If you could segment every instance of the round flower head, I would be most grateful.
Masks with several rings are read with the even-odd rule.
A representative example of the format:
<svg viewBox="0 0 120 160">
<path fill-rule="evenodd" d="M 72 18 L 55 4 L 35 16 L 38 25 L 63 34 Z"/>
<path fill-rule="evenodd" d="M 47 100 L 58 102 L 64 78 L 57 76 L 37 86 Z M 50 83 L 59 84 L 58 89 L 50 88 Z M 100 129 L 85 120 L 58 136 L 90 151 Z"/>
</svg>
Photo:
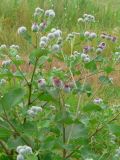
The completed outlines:
<svg viewBox="0 0 120 160">
<path fill-rule="evenodd" d="M 19 154 L 19 151 L 24 147 L 22 146 L 18 146 L 16 150 Z"/>
<path fill-rule="evenodd" d="M 105 49 L 106 48 L 106 44 L 103 42 L 101 42 L 98 47 L 99 48 Z"/>
<path fill-rule="evenodd" d="M 103 49 L 98 47 L 96 50 L 96 53 L 102 53 L 103 51 Z"/>
<path fill-rule="evenodd" d="M 40 41 L 44 41 L 46 44 L 48 41 L 48 37 L 44 36 L 40 38 Z"/>
<path fill-rule="evenodd" d="M 20 155 L 17 155 L 17 160 L 24 160 L 24 156 L 22 154 L 18 154 Z"/>
<path fill-rule="evenodd" d="M 71 91 L 71 86 L 68 84 L 64 84 L 64 91 L 68 93 Z"/>
<path fill-rule="evenodd" d="M 97 98 L 92 101 L 96 104 L 99 104 L 103 102 L 104 101 L 100 98 Z"/>
<path fill-rule="evenodd" d="M 52 79 L 53 85 L 54 86 L 58 88 L 62 88 L 63 84 L 61 80 L 59 78 L 55 77 Z"/>
<path fill-rule="evenodd" d="M 89 22 L 90 21 L 88 17 L 85 17 L 84 20 L 84 22 Z"/>
<path fill-rule="evenodd" d="M 59 38 L 61 36 L 62 32 L 60 30 L 56 30 L 54 33 L 53 31 L 55 38 Z"/>
<path fill-rule="evenodd" d="M 46 10 L 45 12 L 45 16 L 50 17 L 55 17 L 55 13 L 54 10 L 50 9 L 51 10 Z"/>
<path fill-rule="evenodd" d="M 18 28 L 18 34 L 20 34 L 21 35 L 26 33 L 27 32 L 27 28 L 24 26 L 22 26 Z"/>
<path fill-rule="evenodd" d="M 1 86 L 2 85 L 6 84 L 6 80 L 5 79 L 1 79 L 0 82 Z"/>
<path fill-rule="evenodd" d="M 33 23 L 31 29 L 33 32 L 38 32 L 39 31 L 39 27 L 37 23 Z"/>
<path fill-rule="evenodd" d="M 87 15 L 89 14 L 84 14 L 83 16 L 84 18 L 89 16 Z"/>
<path fill-rule="evenodd" d="M 4 44 L 3 43 L 0 47 L 0 49 L 6 49 L 8 47 Z"/>
<path fill-rule="evenodd" d="M 84 54 L 85 53 L 89 53 L 88 52 L 93 50 L 93 47 L 89 46 L 85 46 L 83 49 Z"/>
<path fill-rule="evenodd" d="M 41 78 L 43 79 L 39 79 L 38 82 L 38 87 L 41 88 L 45 88 L 46 84 L 46 83 L 45 79 Z"/>
<path fill-rule="evenodd" d="M 54 34 L 55 33 L 48 33 L 47 37 L 48 37 L 49 40 L 53 39 L 55 37 Z"/>
<path fill-rule="evenodd" d="M 11 64 L 11 60 L 6 60 L 2 62 L 2 66 L 5 67 L 9 66 Z"/>
<path fill-rule="evenodd" d="M 32 148 L 28 146 L 24 146 L 25 148 L 26 154 L 32 154 Z"/>
<path fill-rule="evenodd" d="M 44 11 L 44 10 L 38 7 L 35 9 L 35 14 L 38 16 L 42 14 Z"/>
<path fill-rule="evenodd" d="M 55 17 L 55 12 L 52 10 L 50 10 L 49 15 L 49 17 Z"/>
<path fill-rule="evenodd" d="M 90 15 L 91 20 L 93 20 L 94 22 L 95 18 L 93 15 L 92 15 Z"/>
<path fill-rule="evenodd" d="M 44 23 L 40 23 L 39 28 L 39 30 L 43 31 L 47 26 L 46 22 L 42 22 Z"/>
<path fill-rule="evenodd" d="M 55 32 L 56 30 L 56 28 L 52 28 L 51 31 L 51 32 Z"/>
<path fill-rule="evenodd" d="M 31 110 L 36 113 L 41 112 L 42 112 L 42 108 L 38 106 L 33 106 L 32 105 Z"/>
<path fill-rule="evenodd" d="M 87 63 L 88 62 L 90 62 L 90 57 L 86 57 L 82 60 Z"/>
<path fill-rule="evenodd" d="M 45 11 L 45 16 L 49 16 L 50 11 L 48 10 Z"/>
<path fill-rule="evenodd" d="M 99 36 L 102 38 L 106 38 L 107 34 L 105 33 L 103 33 Z"/>
<path fill-rule="evenodd" d="M 36 113 L 30 109 L 30 110 L 27 111 L 27 114 L 31 117 L 35 117 L 36 115 Z"/>
<path fill-rule="evenodd" d="M 97 37 L 96 33 L 92 32 L 91 34 L 90 32 L 89 38 L 91 38 L 92 39 Z"/>
<path fill-rule="evenodd" d="M 106 34 L 106 38 L 107 40 L 111 40 L 111 35 L 110 34 Z"/>
<path fill-rule="evenodd" d="M 112 42 L 116 42 L 117 40 L 118 39 L 114 36 L 111 37 Z"/>
<path fill-rule="evenodd" d="M 16 60 L 21 60 L 21 57 L 18 55 L 16 55 Z"/>
<path fill-rule="evenodd" d="M 78 54 L 78 51 L 74 51 L 73 54 Z"/>
<path fill-rule="evenodd" d="M 65 39 L 69 41 L 71 40 L 75 37 L 74 36 L 72 33 L 68 34 L 67 38 Z"/>
<path fill-rule="evenodd" d="M 26 154 L 26 151 L 23 147 L 21 150 L 20 148 L 19 154 L 24 155 Z"/>
<path fill-rule="evenodd" d="M 83 60 L 84 58 L 88 57 L 88 55 L 84 53 L 83 54 L 82 52 L 81 57 Z"/>
<path fill-rule="evenodd" d="M 60 46 L 58 44 L 54 44 L 52 47 L 52 51 L 54 52 L 58 52 L 60 50 Z"/>
<path fill-rule="evenodd" d="M 83 22 L 84 22 L 84 19 L 82 18 L 78 18 L 78 23 Z"/>
<path fill-rule="evenodd" d="M 85 37 L 89 37 L 90 36 L 90 32 L 86 31 L 84 34 Z"/>
<path fill-rule="evenodd" d="M 45 41 L 40 41 L 39 47 L 40 45 L 41 48 L 45 48 L 47 44 L 46 43 Z"/>
</svg>

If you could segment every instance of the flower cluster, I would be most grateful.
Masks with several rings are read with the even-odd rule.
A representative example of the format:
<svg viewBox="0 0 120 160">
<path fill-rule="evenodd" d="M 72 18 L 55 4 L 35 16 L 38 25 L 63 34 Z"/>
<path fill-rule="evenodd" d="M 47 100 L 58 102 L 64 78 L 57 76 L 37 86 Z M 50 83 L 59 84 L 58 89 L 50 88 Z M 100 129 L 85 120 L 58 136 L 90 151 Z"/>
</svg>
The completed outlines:
<svg viewBox="0 0 120 160">
<path fill-rule="evenodd" d="M 95 17 L 92 15 L 88 14 L 84 14 L 83 17 L 78 19 L 78 23 L 83 22 L 95 22 Z"/>
<path fill-rule="evenodd" d="M 50 9 L 45 11 L 45 16 L 49 17 L 53 17 L 54 18 L 55 17 L 55 13 L 54 10 Z"/>
<path fill-rule="evenodd" d="M 32 24 L 31 29 L 33 32 L 43 31 L 47 26 L 50 22 L 50 19 L 55 17 L 55 13 L 54 10 L 50 9 L 45 11 L 42 9 L 38 7 L 35 9 L 34 15 L 35 19 L 35 22 Z M 18 34 L 23 35 L 26 33 L 27 33 L 27 28 L 24 26 L 22 26 L 18 28 Z M 45 15 L 43 22 L 42 22 L 39 24 L 38 20 L 35 18 L 40 16 L 43 15 L 44 12 L 44 17 Z M 46 20 L 45 16 L 46 17 L 50 18 Z"/>
<path fill-rule="evenodd" d="M 24 156 L 30 154 L 34 153 L 32 152 L 32 148 L 26 145 L 22 146 L 18 146 L 16 150 L 18 154 L 17 156 L 17 160 L 24 160 Z"/>
<path fill-rule="evenodd" d="M 111 40 L 112 42 L 116 42 L 117 38 L 116 36 L 112 36 L 112 35 L 105 33 L 103 33 L 99 36 L 104 39 Z"/>
<path fill-rule="evenodd" d="M 53 30 L 52 28 L 50 34 L 49 32 L 47 36 L 44 36 L 40 38 L 40 42 L 39 45 L 41 48 L 45 48 L 48 44 L 49 41 L 50 43 L 52 39 L 57 39 L 58 41 L 57 43 L 53 44 L 51 48 L 53 52 L 57 52 L 61 49 L 60 48 L 59 42 L 61 38 L 62 33 L 61 30 L 53 28 Z"/>
<path fill-rule="evenodd" d="M 68 83 L 63 83 L 63 82 L 60 78 L 56 77 L 53 77 L 52 80 L 52 85 L 56 88 L 62 89 L 66 92 L 70 92 L 71 91 L 71 87 L 73 87 Z M 38 87 L 42 89 L 45 89 L 47 83 L 46 83 L 45 79 L 42 78 L 38 80 Z"/>
<path fill-rule="evenodd" d="M 18 50 L 20 48 L 19 45 L 16 45 L 14 44 L 10 46 L 10 49 L 14 49 Z"/>
<path fill-rule="evenodd" d="M 32 106 L 27 112 L 29 116 L 34 117 L 39 113 L 42 112 L 42 108 L 38 106 Z"/>
<path fill-rule="evenodd" d="M 86 31 L 84 34 L 85 37 L 91 39 L 93 39 L 97 37 L 97 34 L 94 32 L 92 32 Z"/>
</svg>

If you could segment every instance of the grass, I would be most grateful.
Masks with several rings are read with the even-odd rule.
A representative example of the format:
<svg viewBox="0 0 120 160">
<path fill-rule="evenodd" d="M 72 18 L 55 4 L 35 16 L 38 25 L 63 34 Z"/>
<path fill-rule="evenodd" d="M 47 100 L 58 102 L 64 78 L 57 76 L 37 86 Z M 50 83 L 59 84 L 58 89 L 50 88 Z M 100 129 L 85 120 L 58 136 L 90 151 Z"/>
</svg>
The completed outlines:
<svg viewBox="0 0 120 160">
<path fill-rule="evenodd" d="M 30 51 L 29 46 L 24 40 L 17 36 L 17 29 L 18 27 L 23 25 L 29 28 L 29 32 L 30 31 L 32 22 L 31 18 L 35 8 L 39 6 L 44 9 L 52 8 L 54 9 L 56 13 L 56 17 L 51 27 L 57 26 L 59 28 L 66 34 L 67 32 L 76 31 L 80 32 L 85 27 L 82 25 L 78 25 L 77 23 L 77 19 L 83 15 L 85 13 L 87 13 L 95 15 L 96 19 L 96 23 L 87 27 L 86 30 L 91 30 L 96 32 L 99 33 L 103 31 L 117 35 L 119 35 L 120 33 L 120 1 L 118 0 L 65 0 L 1 0 L 0 7 L 0 42 L 1 44 L 6 43 L 4 44 L 10 45 L 15 43 L 21 46 L 21 53 L 23 53 L 26 57 Z M 116 93 L 116 88 L 115 90 L 110 92 L 112 95 L 116 95 L 120 98 L 120 95 Z M 107 98 L 105 99 L 109 98 L 109 94 L 106 94 L 106 92 L 109 93 L 110 89 L 107 89 L 104 96 Z M 106 54 L 110 53 L 111 46 L 110 45 L 109 49 Z M 79 46 L 77 49 L 79 50 Z M 119 79 L 119 77 L 116 78 Z"/>
<path fill-rule="evenodd" d="M 51 8 L 55 8 L 54 9 L 56 13 L 56 17 L 54 22 L 52 25 L 58 26 L 60 28 L 65 31 L 67 30 L 67 32 L 75 30 L 80 30 L 82 26 L 77 27 L 77 19 L 85 13 L 89 13 L 95 15 L 97 22 L 94 26 L 90 26 L 89 28 L 93 30 L 93 29 L 97 31 L 102 31 L 104 30 L 114 32 L 112 31 L 119 32 L 120 30 L 120 9 L 119 0 L 113 1 L 115 0 L 106 0 L 105 2 L 102 0 L 101 1 L 95 0 L 1 0 L 0 7 L 0 43 L 5 43 L 10 44 L 11 42 L 22 43 L 16 36 L 16 32 L 18 27 L 22 25 L 24 25 L 30 28 L 31 26 L 31 18 L 35 8 L 38 6 L 45 9 Z"/>
</svg>

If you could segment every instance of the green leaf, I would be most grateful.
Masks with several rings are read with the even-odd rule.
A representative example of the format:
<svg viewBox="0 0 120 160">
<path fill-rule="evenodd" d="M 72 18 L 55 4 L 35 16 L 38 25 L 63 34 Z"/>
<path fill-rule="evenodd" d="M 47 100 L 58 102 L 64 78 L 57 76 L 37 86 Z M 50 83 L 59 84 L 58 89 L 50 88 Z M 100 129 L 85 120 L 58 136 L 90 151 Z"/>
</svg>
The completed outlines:
<svg viewBox="0 0 120 160">
<path fill-rule="evenodd" d="M 48 55 L 46 54 L 50 52 L 46 49 L 43 49 L 39 48 L 34 50 L 33 50 L 30 55 L 29 58 L 31 63 L 34 64 L 36 59 L 36 58 L 40 58 L 42 56 Z"/>
<path fill-rule="evenodd" d="M 109 124 L 108 127 L 109 127 L 109 131 L 116 135 L 116 136 L 120 136 L 120 125 L 116 124 Z"/>
<path fill-rule="evenodd" d="M 7 138 L 11 135 L 11 131 L 8 129 L 0 127 L 0 138 L 3 138 L 1 139 L 6 138 Z"/>
<path fill-rule="evenodd" d="M 70 125 L 66 127 L 66 139 L 69 137 L 70 131 L 71 133 L 70 139 L 74 142 L 76 143 L 78 142 L 76 141 L 80 141 L 78 143 L 80 144 L 81 144 L 85 143 L 88 138 L 88 130 L 85 126 L 84 124 L 80 123 L 81 124 L 76 124 Z"/>
<path fill-rule="evenodd" d="M 107 74 L 111 73 L 114 69 L 110 66 L 108 66 L 104 68 L 104 70 Z"/>
<path fill-rule="evenodd" d="M 88 69 L 93 72 L 97 70 L 97 67 L 95 61 L 91 61 L 85 64 L 85 68 Z"/>
<path fill-rule="evenodd" d="M 16 88 L 18 89 L 13 89 L 9 90 L 6 94 L 5 93 L 2 99 L 1 97 L 0 104 L 1 105 L 6 108 L 9 109 L 11 107 L 13 107 L 20 103 L 23 98 L 25 94 L 24 90 L 21 88 Z"/>
<path fill-rule="evenodd" d="M 100 76 L 99 78 L 100 82 L 104 84 L 108 84 L 111 83 L 110 79 L 106 76 Z"/>
<path fill-rule="evenodd" d="M 26 160 L 38 160 L 37 156 L 36 156 L 32 154 L 25 156 L 26 158 Z"/>
<path fill-rule="evenodd" d="M 40 57 L 39 61 L 39 65 L 42 65 L 47 61 L 49 57 L 47 56 L 44 56 Z"/>
<path fill-rule="evenodd" d="M 97 111 L 101 111 L 102 109 L 99 105 L 92 103 L 88 103 L 90 104 L 85 105 L 83 109 L 85 112 L 90 112 Z"/>
</svg>

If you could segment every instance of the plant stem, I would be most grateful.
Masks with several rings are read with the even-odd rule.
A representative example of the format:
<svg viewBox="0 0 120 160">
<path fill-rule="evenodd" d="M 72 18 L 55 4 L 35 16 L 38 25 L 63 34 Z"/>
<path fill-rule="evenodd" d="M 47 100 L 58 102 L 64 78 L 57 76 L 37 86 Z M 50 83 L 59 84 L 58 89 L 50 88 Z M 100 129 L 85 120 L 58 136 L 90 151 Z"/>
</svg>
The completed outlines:
<svg viewBox="0 0 120 160">
<path fill-rule="evenodd" d="M 62 124 L 62 132 L 63 144 L 66 144 L 66 131 L 64 121 Z M 60 101 L 62 111 L 63 113 L 61 114 L 64 114 L 65 110 L 65 106 L 64 95 L 62 95 L 62 92 L 60 92 L 61 102 Z M 66 149 L 63 148 L 63 160 L 66 156 Z"/>
<path fill-rule="evenodd" d="M 0 140 L 0 144 L 7 155 L 13 155 L 13 152 L 10 150 L 9 149 L 3 140 Z"/>
<path fill-rule="evenodd" d="M 28 102 L 28 106 L 29 105 L 31 104 L 31 100 L 32 90 L 32 85 L 35 73 L 37 66 L 38 58 L 36 58 L 35 65 L 32 73 L 31 80 L 28 86 L 29 88 Z"/>
</svg>

